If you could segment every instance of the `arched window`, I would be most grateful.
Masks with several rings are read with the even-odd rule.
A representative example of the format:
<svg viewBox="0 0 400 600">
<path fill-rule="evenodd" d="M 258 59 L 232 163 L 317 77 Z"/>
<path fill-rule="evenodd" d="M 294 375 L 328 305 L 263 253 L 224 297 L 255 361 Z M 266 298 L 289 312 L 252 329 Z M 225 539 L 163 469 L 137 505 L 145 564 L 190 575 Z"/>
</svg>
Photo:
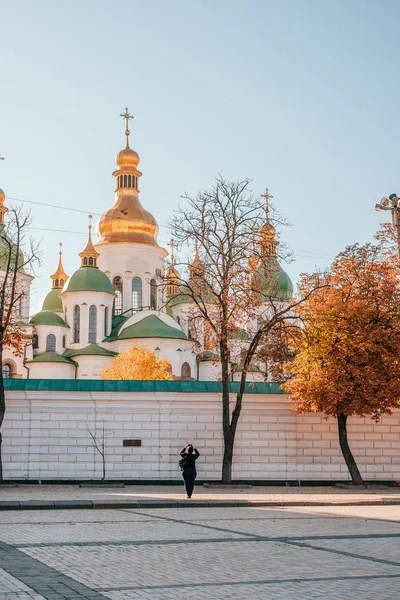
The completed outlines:
<svg viewBox="0 0 400 600">
<path fill-rule="evenodd" d="M 123 307 L 122 301 L 123 285 L 122 278 L 119 276 L 115 276 L 113 279 L 113 285 L 116 296 L 114 300 L 113 315 L 113 316 L 118 315 L 122 313 L 122 305 Z"/>
<path fill-rule="evenodd" d="M 37 334 L 33 334 L 32 339 L 32 345 L 33 349 L 37 349 L 38 347 L 38 338 Z"/>
<path fill-rule="evenodd" d="M 2 375 L 4 379 L 7 379 L 12 377 L 12 369 L 10 364 L 8 363 L 3 363 L 2 370 Z"/>
<path fill-rule="evenodd" d="M 80 308 L 79 304 L 74 306 L 73 321 L 73 343 L 79 343 L 80 337 Z"/>
<path fill-rule="evenodd" d="M 56 350 L 56 338 L 54 334 L 49 334 L 46 339 L 46 351 L 53 352 L 57 351 Z"/>
<path fill-rule="evenodd" d="M 63 335 L 62 340 L 62 347 L 65 348 L 66 348 L 66 335 Z"/>
<path fill-rule="evenodd" d="M 93 266 L 94 262 L 94 261 L 93 257 L 89 257 L 89 266 Z"/>
<path fill-rule="evenodd" d="M 88 339 L 88 343 L 96 343 L 97 317 L 97 308 L 95 305 L 91 305 L 89 309 L 89 320 Z"/>
<path fill-rule="evenodd" d="M 158 309 L 157 308 L 157 286 L 156 282 L 153 278 L 150 282 L 150 308 L 154 310 Z"/>
<path fill-rule="evenodd" d="M 55 287 L 59 287 L 59 281 L 57 278 L 55 281 Z"/>
<path fill-rule="evenodd" d="M 124 175 L 124 187 L 127 187 L 127 175 Z"/>
<path fill-rule="evenodd" d="M 181 371 L 181 378 L 184 379 L 190 379 L 191 377 L 191 368 L 189 364 L 189 363 L 186 362 L 182 364 Z"/>
<path fill-rule="evenodd" d="M 138 310 L 142 308 L 142 281 L 140 277 L 134 277 L 132 280 L 132 306 L 133 310 Z"/>
<path fill-rule="evenodd" d="M 128 187 L 131 187 L 131 175 L 128 175 Z"/>
<path fill-rule="evenodd" d="M 63 287 L 65 282 L 64 279 L 60 279 L 60 284 L 59 282 L 60 287 Z"/>
<path fill-rule="evenodd" d="M 177 323 L 180 324 L 181 322 L 180 318 L 178 315 L 176 318 Z"/>
<path fill-rule="evenodd" d="M 105 307 L 104 314 L 104 336 L 105 338 L 108 334 L 108 307 Z"/>
</svg>

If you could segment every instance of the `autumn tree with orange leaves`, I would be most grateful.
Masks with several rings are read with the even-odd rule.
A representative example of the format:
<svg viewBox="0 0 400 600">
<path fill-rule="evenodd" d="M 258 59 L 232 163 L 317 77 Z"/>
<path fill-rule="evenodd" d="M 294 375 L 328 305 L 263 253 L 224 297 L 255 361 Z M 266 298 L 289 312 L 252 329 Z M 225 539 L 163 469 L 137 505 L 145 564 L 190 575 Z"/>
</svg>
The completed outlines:
<svg viewBox="0 0 400 600">
<path fill-rule="evenodd" d="M 399 271 L 396 260 L 392 260 L 390 232 L 382 230 L 378 245 L 351 246 L 338 255 L 326 275 L 328 287 L 308 297 L 307 301 L 297 308 L 302 323 L 297 346 L 297 354 L 288 367 L 292 379 L 283 385 L 290 394 L 296 412 L 322 412 L 337 419 L 339 442 L 342 453 L 354 484 L 362 484 L 363 480 L 349 445 L 347 434 L 347 421 L 350 416 L 369 416 L 377 422 L 383 414 L 391 414 L 391 409 L 398 406 L 400 395 L 400 294 Z M 301 294 L 314 287 L 314 276 L 303 276 L 300 284 Z"/>
<path fill-rule="evenodd" d="M 4 195 L 0 189 L 0 366 L 3 364 L 3 350 L 10 347 L 16 356 L 22 356 L 26 345 L 29 341 L 29 336 L 27 332 L 26 322 L 21 321 L 20 309 L 21 303 L 28 292 L 32 278 L 31 274 L 34 268 L 40 261 L 38 246 L 32 239 L 28 239 L 28 234 L 30 222 L 30 214 L 18 208 L 5 209 L 4 204 Z M 2 370 L 0 369 L 0 481 L 3 481 L 2 456 L 2 434 L 1 430 L 6 410 L 6 403 Z M 6 226 L 4 216 L 8 212 Z"/>
<path fill-rule="evenodd" d="M 122 352 L 111 361 L 110 365 L 103 370 L 100 374 L 100 379 L 115 380 L 172 380 L 171 369 L 171 365 L 166 357 L 157 358 L 156 352 L 142 345 L 139 346 L 133 345 L 128 352 Z"/>
</svg>

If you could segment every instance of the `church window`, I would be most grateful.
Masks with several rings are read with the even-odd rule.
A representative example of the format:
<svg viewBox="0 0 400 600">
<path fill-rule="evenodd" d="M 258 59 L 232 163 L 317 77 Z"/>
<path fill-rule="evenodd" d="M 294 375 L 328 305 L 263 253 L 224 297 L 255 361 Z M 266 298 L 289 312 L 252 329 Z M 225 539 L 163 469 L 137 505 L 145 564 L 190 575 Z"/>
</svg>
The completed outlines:
<svg viewBox="0 0 400 600">
<path fill-rule="evenodd" d="M 2 375 L 4 379 L 7 379 L 12 377 L 12 369 L 10 364 L 8 363 L 3 363 L 2 370 Z"/>
<path fill-rule="evenodd" d="M 104 314 L 104 336 L 105 338 L 108 334 L 108 307 L 105 307 Z"/>
<path fill-rule="evenodd" d="M 55 287 L 59 287 L 59 281 L 57 278 L 55 281 Z"/>
<path fill-rule="evenodd" d="M 87 257 L 84 257 L 83 260 L 83 265 L 86 266 L 87 264 Z"/>
<path fill-rule="evenodd" d="M 180 325 L 181 321 L 180 317 L 178 315 L 176 318 L 177 323 Z"/>
<path fill-rule="evenodd" d="M 129 175 L 128 178 L 128 187 L 131 187 L 131 175 Z"/>
<path fill-rule="evenodd" d="M 134 277 L 132 280 L 132 306 L 133 310 L 140 310 L 142 307 L 142 281 L 140 277 Z"/>
<path fill-rule="evenodd" d="M 79 343 L 80 337 L 80 308 L 79 304 L 74 306 L 73 321 L 73 343 Z"/>
<path fill-rule="evenodd" d="M 181 378 L 184 379 L 190 379 L 191 377 L 191 368 L 189 364 L 189 363 L 186 362 L 182 364 L 181 371 Z"/>
<path fill-rule="evenodd" d="M 117 276 L 113 278 L 113 285 L 116 296 L 114 300 L 113 315 L 113 316 L 122 314 L 122 302 L 123 284 L 121 276 Z"/>
<path fill-rule="evenodd" d="M 89 309 L 89 318 L 88 339 L 88 343 L 96 343 L 97 323 L 97 308 L 95 305 L 91 305 Z"/>
<path fill-rule="evenodd" d="M 124 187 L 127 187 L 127 175 L 124 175 Z"/>
<path fill-rule="evenodd" d="M 32 345 L 33 349 L 37 349 L 38 347 L 38 338 L 37 334 L 33 334 L 32 339 Z"/>
<path fill-rule="evenodd" d="M 92 266 L 93 266 L 94 262 L 93 261 L 93 257 L 89 257 L 89 265 Z"/>
<path fill-rule="evenodd" d="M 60 279 L 60 284 L 59 282 L 60 287 L 63 287 L 65 282 L 63 279 Z"/>
<path fill-rule="evenodd" d="M 56 338 L 54 334 L 49 334 L 46 339 L 46 352 L 55 352 L 56 350 Z"/>
<path fill-rule="evenodd" d="M 66 348 L 66 335 L 63 335 L 62 340 L 62 347 L 65 348 Z"/>
<path fill-rule="evenodd" d="M 153 311 L 157 309 L 157 285 L 155 279 L 150 280 L 150 307 Z"/>
</svg>

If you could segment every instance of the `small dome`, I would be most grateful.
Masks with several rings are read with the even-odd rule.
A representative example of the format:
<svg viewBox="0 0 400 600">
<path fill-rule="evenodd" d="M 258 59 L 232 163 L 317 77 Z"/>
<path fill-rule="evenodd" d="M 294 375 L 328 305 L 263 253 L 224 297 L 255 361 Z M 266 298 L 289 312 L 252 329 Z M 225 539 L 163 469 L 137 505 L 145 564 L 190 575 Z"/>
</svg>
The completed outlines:
<svg viewBox="0 0 400 600">
<path fill-rule="evenodd" d="M 86 291 L 103 292 L 109 293 L 114 295 L 114 290 L 110 280 L 102 271 L 97 268 L 89 267 L 81 267 L 71 276 L 63 290 L 63 293 L 68 292 Z"/>
<path fill-rule="evenodd" d="M 59 326 L 70 328 L 61 317 L 52 311 L 48 310 L 42 310 L 32 317 L 29 323 L 36 326 L 40 325 Z"/>
<path fill-rule="evenodd" d="M 262 298 L 263 300 L 272 298 L 283 301 L 289 301 L 293 295 L 293 284 L 288 274 L 283 270 L 276 257 L 266 257 L 255 274 Z"/>
<path fill-rule="evenodd" d="M 116 155 L 115 160 L 117 166 L 121 169 L 125 167 L 137 168 L 139 164 L 140 160 L 139 156 L 136 151 L 132 150 L 127 143 L 127 146 Z"/>
<path fill-rule="evenodd" d="M 42 310 L 51 311 L 58 313 L 63 313 L 63 306 L 62 301 L 60 296 L 61 290 L 60 288 L 52 288 L 45 298 L 43 302 Z"/>
</svg>

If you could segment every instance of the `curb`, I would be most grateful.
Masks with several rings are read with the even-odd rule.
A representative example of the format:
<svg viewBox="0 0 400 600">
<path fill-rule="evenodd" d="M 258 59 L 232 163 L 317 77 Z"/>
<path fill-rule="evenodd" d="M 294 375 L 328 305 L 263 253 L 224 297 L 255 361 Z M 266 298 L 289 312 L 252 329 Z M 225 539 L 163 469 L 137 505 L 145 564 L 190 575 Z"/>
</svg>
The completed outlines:
<svg viewBox="0 0 400 600">
<path fill-rule="evenodd" d="M 25 510 L 54 510 L 77 509 L 122 509 L 133 508 L 137 509 L 156 508 L 209 508 L 258 507 L 295 507 L 306 506 L 310 507 L 333 506 L 367 506 L 400 505 L 400 498 L 396 499 L 385 498 L 377 500 L 335 501 L 270 501 L 222 500 L 167 500 L 147 499 L 130 501 L 94 500 L 69 500 L 37 501 L 33 500 L 25 501 L 0 501 L 0 511 Z"/>
</svg>

